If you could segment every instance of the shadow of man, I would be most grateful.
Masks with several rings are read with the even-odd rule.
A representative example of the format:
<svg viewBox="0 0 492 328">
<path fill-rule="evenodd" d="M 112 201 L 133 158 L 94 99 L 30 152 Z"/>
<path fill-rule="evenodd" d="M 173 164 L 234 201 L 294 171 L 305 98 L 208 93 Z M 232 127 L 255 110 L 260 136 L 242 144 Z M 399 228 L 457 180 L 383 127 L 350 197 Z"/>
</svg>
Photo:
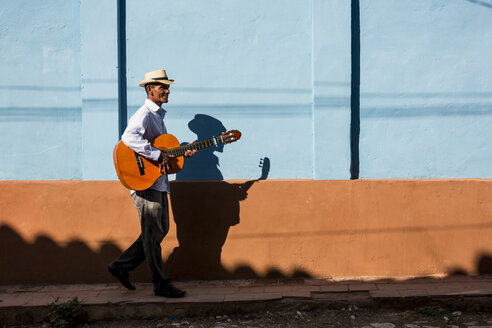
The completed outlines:
<svg viewBox="0 0 492 328">
<path fill-rule="evenodd" d="M 267 157 L 262 162 L 263 172 L 261 178 L 240 183 L 226 183 L 219 169 L 219 159 L 213 152 L 223 152 L 223 144 L 199 151 L 195 156 L 186 159 L 182 170 L 176 175 L 176 181 L 171 183 L 171 196 L 172 211 L 176 225 L 179 244 L 173 251 L 167 261 L 167 267 L 174 277 L 181 279 L 219 279 L 236 278 L 221 265 L 221 255 L 230 227 L 240 223 L 240 201 L 247 199 L 247 192 L 254 182 L 267 177 L 269 166 L 269 161 Z M 198 141 L 222 134 L 226 129 L 220 121 L 208 115 L 197 114 L 193 120 L 189 122 L 188 126 L 197 136 Z"/>
</svg>

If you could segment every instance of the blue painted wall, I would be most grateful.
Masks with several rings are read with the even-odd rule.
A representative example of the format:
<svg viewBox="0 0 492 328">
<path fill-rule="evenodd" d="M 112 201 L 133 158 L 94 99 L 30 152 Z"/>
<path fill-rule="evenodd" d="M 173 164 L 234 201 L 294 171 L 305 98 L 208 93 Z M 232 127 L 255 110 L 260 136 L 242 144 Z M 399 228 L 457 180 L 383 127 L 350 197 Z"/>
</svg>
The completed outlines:
<svg viewBox="0 0 492 328">
<path fill-rule="evenodd" d="M 168 130 L 184 142 L 193 140 L 198 137 L 187 127 L 196 114 L 204 114 L 219 120 L 226 129 L 239 129 L 244 135 L 238 143 L 226 146 L 223 153 L 217 152 L 223 178 L 259 178 L 261 170 L 257 167 L 261 157 L 269 157 L 271 161 L 270 178 L 311 178 L 313 163 L 312 122 L 312 9 L 310 2 L 277 0 L 265 2 L 261 0 L 245 1 L 236 0 L 228 1 L 167 1 L 165 6 L 158 0 L 145 2 L 129 0 L 127 4 L 128 93 L 129 115 L 143 103 L 145 92 L 136 85 L 143 77 L 144 72 L 163 66 L 176 83 L 172 88 L 167 117 Z"/>
<path fill-rule="evenodd" d="M 117 47 L 117 18 L 116 1 L 82 0 L 80 8 L 81 25 L 82 73 L 82 139 L 83 149 L 81 165 L 83 169 L 83 180 L 99 180 L 116 179 L 112 158 L 112 152 L 118 137 L 118 74 Z"/>
<path fill-rule="evenodd" d="M 363 178 L 492 178 L 492 1 L 445 0 L 411 1 L 361 0 L 361 106 L 360 171 Z"/>
<path fill-rule="evenodd" d="M 143 103 L 145 92 L 137 84 L 146 72 L 163 67 L 177 83 L 172 87 L 166 122 L 169 131 L 185 142 L 197 139 L 192 122 L 197 114 L 207 115 L 217 129 L 240 129 L 244 135 L 240 141 L 208 155 L 219 160 L 221 176 L 226 179 L 252 179 L 260 176 L 259 159 L 268 156 L 271 166 L 269 178 L 350 179 L 351 11 L 350 0 L 207 1 L 150 0 L 146 2 L 126 0 L 126 23 L 128 117 Z M 492 103 L 492 9 L 486 1 L 456 0 L 406 1 L 360 0 L 361 94 L 360 177 L 365 178 L 467 177 L 490 178 L 492 164 L 491 133 Z M 104 180 L 116 178 L 112 162 L 112 149 L 118 139 L 118 80 L 116 0 L 108 1 L 84 0 L 2 1 L 0 13 L 0 179 L 69 179 Z M 201 170 L 202 177 L 209 177 L 207 170 Z"/>
<path fill-rule="evenodd" d="M 313 21 L 313 107 L 314 161 L 313 178 L 318 179 L 350 179 L 350 119 L 351 71 L 351 12 L 350 1 L 340 0 L 336 1 L 314 0 Z"/>
<path fill-rule="evenodd" d="M 16 1 L 6 1 L 2 0 L 0 7 L 0 179 L 80 179 L 82 175 L 81 159 L 82 155 L 81 102 L 81 82 L 80 7 L 79 1 L 61 1 L 57 0 L 37 1 L 20 0 Z"/>
</svg>

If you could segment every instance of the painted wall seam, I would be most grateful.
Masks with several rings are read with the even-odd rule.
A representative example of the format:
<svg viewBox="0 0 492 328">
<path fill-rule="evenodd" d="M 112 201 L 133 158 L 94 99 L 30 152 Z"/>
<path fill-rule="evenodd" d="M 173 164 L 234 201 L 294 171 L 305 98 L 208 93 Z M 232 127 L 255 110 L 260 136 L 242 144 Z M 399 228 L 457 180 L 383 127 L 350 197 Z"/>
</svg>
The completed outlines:
<svg viewBox="0 0 492 328">
<path fill-rule="evenodd" d="M 117 0 L 117 24 L 118 70 L 118 133 L 119 131 L 118 140 L 122 134 L 127 124 L 127 91 L 126 68 L 126 0 Z"/>
<path fill-rule="evenodd" d="M 359 151 L 360 125 L 360 8 L 359 0 L 352 0 L 351 5 L 351 97 L 350 106 L 351 112 L 350 135 L 350 142 L 351 158 L 350 171 L 351 179 L 358 179 L 359 177 L 360 164 Z"/>
<path fill-rule="evenodd" d="M 315 121 L 315 85 L 314 87 L 315 76 L 314 59 L 315 61 L 314 34 L 315 29 L 314 26 L 314 18 L 315 20 L 314 11 L 314 0 L 310 1 L 311 7 L 311 109 L 312 129 L 311 134 L 312 132 L 312 179 L 317 180 L 316 171 L 316 136 L 315 132 L 316 128 Z"/>
</svg>

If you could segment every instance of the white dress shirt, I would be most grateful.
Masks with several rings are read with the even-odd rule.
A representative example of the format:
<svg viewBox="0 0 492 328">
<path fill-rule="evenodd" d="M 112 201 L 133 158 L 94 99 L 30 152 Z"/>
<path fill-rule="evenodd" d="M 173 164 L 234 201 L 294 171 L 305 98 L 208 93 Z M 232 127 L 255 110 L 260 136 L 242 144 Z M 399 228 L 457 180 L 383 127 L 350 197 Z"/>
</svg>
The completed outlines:
<svg viewBox="0 0 492 328">
<path fill-rule="evenodd" d="M 125 145 L 132 149 L 139 154 L 150 160 L 157 161 L 159 158 L 161 151 L 153 147 L 148 140 L 152 140 L 161 135 L 167 133 L 167 131 L 163 120 L 167 111 L 160 107 L 150 100 L 146 98 L 144 105 L 137 110 L 130 119 L 121 139 Z M 169 184 L 167 175 L 163 173 L 150 188 L 156 190 L 169 193 Z"/>
</svg>

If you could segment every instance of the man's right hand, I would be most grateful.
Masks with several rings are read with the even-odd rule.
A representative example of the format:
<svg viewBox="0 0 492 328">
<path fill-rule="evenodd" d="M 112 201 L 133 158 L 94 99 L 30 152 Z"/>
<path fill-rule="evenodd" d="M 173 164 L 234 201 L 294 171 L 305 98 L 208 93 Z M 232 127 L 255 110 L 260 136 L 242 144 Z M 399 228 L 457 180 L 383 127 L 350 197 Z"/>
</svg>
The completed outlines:
<svg viewBox="0 0 492 328">
<path fill-rule="evenodd" d="M 171 171 L 172 167 L 171 157 L 165 152 L 161 150 L 161 154 L 158 161 L 161 174 L 166 174 Z"/>
</svg>

